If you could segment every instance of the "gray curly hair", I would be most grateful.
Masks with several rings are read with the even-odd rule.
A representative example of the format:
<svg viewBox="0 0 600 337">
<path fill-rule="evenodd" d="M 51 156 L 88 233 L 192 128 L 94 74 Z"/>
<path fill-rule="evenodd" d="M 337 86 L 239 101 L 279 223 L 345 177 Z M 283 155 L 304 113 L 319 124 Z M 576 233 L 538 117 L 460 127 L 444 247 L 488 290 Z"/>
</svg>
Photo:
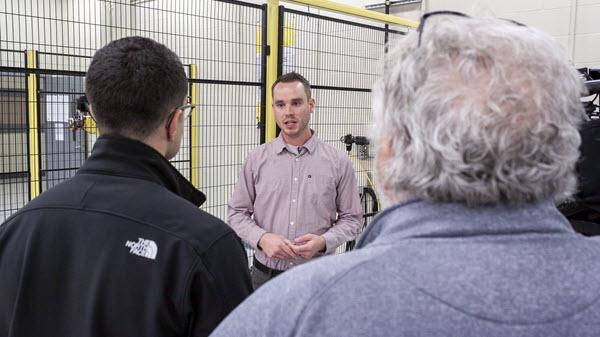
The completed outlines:
<svg viewBox="0 0 600 337">
<path fill-rule="evenodd" d="M 422 35 L 422 45 L 417 47 L 418 31 L 411 32 L 391 49 L 383 63 L 384 71 L 374 88 L 375 139 L 378 147 L 384 142 L 390 145 L 391 158 L 383 164 L 380 173 L 389 193 L 393 195 L 408 194 L 436 202 L 463 202 L 471 206 L 502 203 L 513 204 L 539 201 L 551 198 L 559 200 L 569 197 L 576 189 L 575 164 L 579 156 L 580 137 L 577 129 L 584 117 L 580 96 L 587 90 L 575 69 L 570 65 L 562 48 L 554 39 L 540 30 L 497 19 L 444 16 L 439 19 L 430 18 Z"/>
</svg>

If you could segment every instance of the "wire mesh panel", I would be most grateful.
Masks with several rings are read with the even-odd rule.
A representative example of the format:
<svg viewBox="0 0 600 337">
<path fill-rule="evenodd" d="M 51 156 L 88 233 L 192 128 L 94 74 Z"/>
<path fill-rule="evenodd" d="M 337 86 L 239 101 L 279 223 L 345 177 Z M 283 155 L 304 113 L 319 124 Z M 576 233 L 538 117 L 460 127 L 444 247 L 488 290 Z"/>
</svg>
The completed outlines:
<svg viewBox="0 0 600 337">
<path fill-rule="evenodd" d="M 84 94 L 85 71 L 91 59 L 91 56 L 37 51 L 36 68 L 39 72 L 37 98 L 39 114 L 40 162 L 40 193 L 73 176 L 90 152 L 87 142 L 87 133 L 80 129 L 70 129 L 69 124 L 70 118 L 75 115 L 77 99 Z M 66 52 L 76 48 L 65 48 Z"/>
<path fill-rule="evenodd" d="M 0 71 L 0 195 L 0 222 L 24 205 L 29 199 L 28 152 L 27 144 L 28 132 L 27 91 L 27 83 L 25 74 L 16 72 Z M 24 67 L 25 61 L 25 52 L 4 49 L 0 51 L 0 64 L 15 67 Z"/>
<path fill-rule="evenodd" d="M 264 78 L 263 74 L 264 54 L 262 46 L 262 28 L 265 17 L 265 7 L 257 5 L 239 2 L 195 1 L 153 1 L 136 5 L 134 18 L 135 24 L 134 34 L 148 36 L 172 48 L 181 58 L 183 63 L 189 68 L 190 86 L 190 95 L 200 106 L 196 109 L 187 125 L 189 129 L 184 140 L 185 145 L 174 159 L 177 168 L 207 195 L 207 201 L 202 208 L 226 221 L 226 206 L 244 159 L 250 150 L 260 144 L 263 137 L 262 126 L 259 122 L 264 111 Z"/>
<path fill-rule="evenodd" d="M 237 1 L 189 0 L 176 1 L 84 0 L 57 1 L 53 0 L 0 0 L 0 91 L 2 154 L 0 220 L 11 214 L 33 197 L 72 176 L 90 153 L 97 135 L 80 129 L 70 130 L 69 123 L 75 112 L 77 98 L 84 93 L 85 72 L 95 51 L 112 40 L 133 35 L 148 37 L 164 44 L 180 56 L 190 80 L 190 96 L 201 105 L 187 122 L 181 150 L 172 161 L 182 174 L 207 194 L 207 203 L 202 207 L 224 220 L 226 216 L 226 205 L 244 158 L 251 149 L 264 141 L 263 121 L 265 96 L 264 85 L 265 38 L 266 6 Z"/>
<path fill-rule="evenodd" d="M 77 0 L 67 1 L 41 0 L 1 0 L 0 5 L 0 48 L 18 50 L 32 49 L 49 53 L 91 56 L 95 50 L 105 44 L 112 39 L 111 14 L 111 7 L 102 1 Z M 63 69 L 72 70 L 73 63 L 66 64 L 56 61 L 54 65 Z"/>
<path fill-rule="evenodd" d="M 226 206 L 238 177 L 240 169 L 248 153 L 259 145 L 258 129 L 255 115 L 256 109 L 255 96 L 260 93 L 261 87 L 209 84 L 204 84 L 200 86 L 201 96 L 201 108 L 199 128 L 200 140 L 198 148 L 199 156 L 200 185 L 205 193 L 211 196 L 207 201 L 205 209 L 213 214 L 222 218 L 226 218 Z"/>
<path fill-rule="evenodd" d="M 40 193 L 74 174 L 89 153 L 91 143 L 86 133 L 80 130 L 71 133 L 68 127 L 69 119 L 75 109 L 75 101 L 83 92 L 84 73 L 95 50 L 111 40 L 111 33 L 106 18 L 110 16 L 110 9 L 104 2 L 78 0 L 66 1 L 32 0 L 28 1 L 2 0 L 0 4 L 0 49 L 16 51 L 21 54 L 20 59 L 3 52 L 0 57 L 0 82 L 10 81 L 9 71 L 13 70 L 21 75 L 25 84 L 19 96 L 20 104 L 3 105 L 2 116 L 22 116 L 18 129 L 19 136 L 15 137 L 13 124 L 2 121 L 3 152 L 2 157 L 2 166 L 16 172 L 3 176 L 1 221 Z M 19 154 L 7 157 L 3 154 L 7 151 Z M 6 125 L 12 125 L 8 133 Z"/>
<path fill-rule="evenodd" d="M 373 153 L 368 137 L 372 131 L 371 94 L 371 87 L 380 73 L 378 65 L 385 52 L 386 35 L 400 35 L 402 32 L 366 24 L 284 8 L 281 12 L 279 54 L 281 58 L 280 67 L 281 74 L 293 71 L 299 72 L 311 82 L 316 103 L 316 107 L 311 119 L 311 126 L 322 140 L 348 153 L 354 164 L 365 215 L 365 226 L 373 214 L 379 210 L 379 202 L 373 181 Z"/>
</svg>

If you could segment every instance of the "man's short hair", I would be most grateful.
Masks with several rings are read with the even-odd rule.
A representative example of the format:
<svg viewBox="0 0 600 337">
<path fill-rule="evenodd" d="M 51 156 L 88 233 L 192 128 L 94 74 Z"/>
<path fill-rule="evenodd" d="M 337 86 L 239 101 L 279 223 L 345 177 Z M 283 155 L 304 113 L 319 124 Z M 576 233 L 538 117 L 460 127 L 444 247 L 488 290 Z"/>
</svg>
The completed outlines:
<svg viewBox="0 0 600 337">
<path fill-rule="evenodd" d="M 89 67 L 86 77 L 86 92 L 99 127 L 106 129 L 109 133 L 126 134 L 144 138 L 151 134 L 167 117 L 170 111 L 181 105 L 187 94 L 188 85 L 183 66 L 176 54 L 163 45 L 150 39 L 141 37 L 127 37 L 111 42 L 96 52 Z"/>
<path fill-rule="evenodd" d="M 273 95 L 273 91 L 275 87 L 278 83 L 287 83 L 298 82 L 302 83 L 305 92 L 307 97 L 307 100 L 310 100 L 312 96 L 311 95 L 311 86 L 307 79 L 303 77 L 303 76 L 296 72 L 289 72 L 279 77 L 273 84 L 271 90 Z"/>
<path fill-rule="evenodd" d="M 428 20 L 423 32 L 421 47 L 417 46 L 418 32 L 412 32 L 397 43 L 386 57 L 382 76 L 374 88 L 375 139 L 392 145 L 392 157 L 382 169 L 386 185 L 393 194 L 400 195 L 408 193 L 425 200 L 445 202 L 464 202 L 469 205 L 526 203 L 553 198 L 559 200 L 570 196 L 576 188 L 574 167 L 579 155 L 580 138 L 577 129 L 584 116 L 580 96 L 586 89 L 562 48 L 553 38 L 537 29 L 502 20 L 488 18 L 480 19 L 448 16 Z"/>
</svg>

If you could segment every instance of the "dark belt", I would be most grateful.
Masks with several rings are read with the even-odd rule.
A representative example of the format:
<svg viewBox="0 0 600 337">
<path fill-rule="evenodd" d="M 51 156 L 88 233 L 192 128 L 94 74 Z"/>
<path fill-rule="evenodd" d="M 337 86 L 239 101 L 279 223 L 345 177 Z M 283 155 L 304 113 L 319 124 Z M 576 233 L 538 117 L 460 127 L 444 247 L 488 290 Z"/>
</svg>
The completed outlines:
<svg viewBox="0 0 600 337">
<path fill-rule="evenodd" d="M 278 270 L 270 268 L 261 263 L 257 260 L 255 256 L 253 256 L 253 266 L 260 271 L 267 274 L 272 277 L 274 277 L 284 272 L 283 270 Z"/>
</svg>

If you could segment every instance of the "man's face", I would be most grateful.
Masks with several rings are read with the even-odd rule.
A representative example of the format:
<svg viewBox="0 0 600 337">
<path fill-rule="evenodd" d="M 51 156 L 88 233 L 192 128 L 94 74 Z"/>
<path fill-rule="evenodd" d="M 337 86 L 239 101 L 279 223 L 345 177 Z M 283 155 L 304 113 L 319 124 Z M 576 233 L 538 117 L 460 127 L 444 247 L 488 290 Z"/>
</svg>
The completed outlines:
<svg viewBox="0 0 600 337">
<path fill-rule="evenodd" d="M 309 139 L 311 134 L 310 130 L 308 126 L 311 114 L 314 109 L 314 99 L 308 99 L 302 83 L 296 82 L 282 83 L 277 84 L 273 90 L 273 109 L 277 123 L 280 128 L 287 143 L 291 140 L 301 140 L 305 141 Z M 301 144 L 293 144 L 296 145 L 303 145 Z"/>
</svg>

